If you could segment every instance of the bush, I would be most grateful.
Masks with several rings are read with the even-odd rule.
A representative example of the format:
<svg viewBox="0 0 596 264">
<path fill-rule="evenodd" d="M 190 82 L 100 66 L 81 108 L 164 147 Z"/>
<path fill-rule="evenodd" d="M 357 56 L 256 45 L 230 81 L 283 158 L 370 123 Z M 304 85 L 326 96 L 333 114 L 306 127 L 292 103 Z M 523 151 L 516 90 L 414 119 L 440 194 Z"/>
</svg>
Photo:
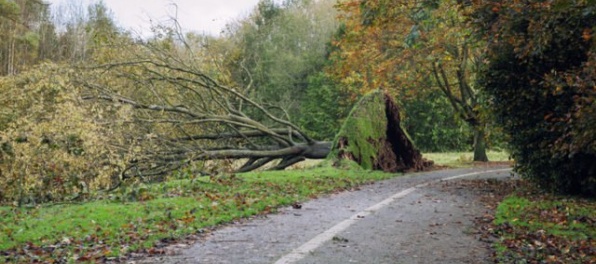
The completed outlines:
<svg viewBox="0 0 596 264">
<path fill-rule="evenodd" d="M 485 1 L 477 7 L 475 18 L 482 34 L 488 42 L 488 65 L 484 71 L 482 85 L 492 97 L 492 105 L 499 121 L 511 138 L 512 153 L 518 164 L 518 172 L 549 190 L 563 193 L 592 195 L 596 194 L 596 107 L 594 103 L 596 75 L 596 39 L 593 35 L 596 28 L 596 8 L 585 1 L 556 0 L 552 1 L 506 1 Z"/>
<path fill-rule="evenodd" d="M 0 204 L 11 202 L 18 204 L 65 200 L 83 196 L 88 192 L 109 186 L 116 170 L 116 166 L 110 166 L 111 153 L 107 147 L 107 134 L 80 103 L 79 94 L 68 82 L 68 72 L 53 65 L 43 65 L 35 69 L 17 76 L 0 78 L 0 187 Z"/>
</svg>

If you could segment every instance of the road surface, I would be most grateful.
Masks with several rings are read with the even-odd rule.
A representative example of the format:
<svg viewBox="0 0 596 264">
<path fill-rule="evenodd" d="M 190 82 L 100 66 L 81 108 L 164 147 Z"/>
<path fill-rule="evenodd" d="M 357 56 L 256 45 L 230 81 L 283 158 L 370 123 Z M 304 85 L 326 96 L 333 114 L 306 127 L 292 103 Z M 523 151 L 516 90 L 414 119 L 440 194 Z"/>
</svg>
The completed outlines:
<svg viewBox="0 0 596 264">
<path fill-rule="evenodd" d="M 224 227 L 171 256 L 158 256 L 135 261 L 133 263 L 159 263 L 164 264 L 187 263 L 304 263 L 486 263 L 490 263 L 487 244 L 479 241 L 473 227 L 473 219 L 484 214 L 488 211 L 479 200 L 477 194 L 465 188 L 458 187 L 457 182 L 469 179 L 486 178 L 506 179 L 512 176 L 507 166 L 479 168 L 456 169 L 412 174 L 363 186 L 359 190 L 331 195 L 303 203 L 301 209 L 281 208 L 278 213 Z"/>
</svg>

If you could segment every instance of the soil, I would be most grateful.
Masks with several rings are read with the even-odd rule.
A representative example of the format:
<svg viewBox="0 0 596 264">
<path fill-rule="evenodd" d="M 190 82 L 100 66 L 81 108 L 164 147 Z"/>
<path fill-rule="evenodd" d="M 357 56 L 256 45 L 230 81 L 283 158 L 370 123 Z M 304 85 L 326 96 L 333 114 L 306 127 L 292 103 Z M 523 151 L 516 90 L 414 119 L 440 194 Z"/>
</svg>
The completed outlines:
<svg viewBox="0 0 596 264">
<path fill-rule="evenodd" d="M 420 151 L 416 149 L 406 133 L 402 128 L 399 108 L 391 96 L 378 90 L 363 97 L 359 103 L 355 106 L 338 135 L 336 158 L 353 160 L 364 168 L 388 172 L 422 171 L 433 164 L 422 158 Z M 385 120 L 370 118 L 372 116 L 377 116 L 385 115 Z"/>
</svg>

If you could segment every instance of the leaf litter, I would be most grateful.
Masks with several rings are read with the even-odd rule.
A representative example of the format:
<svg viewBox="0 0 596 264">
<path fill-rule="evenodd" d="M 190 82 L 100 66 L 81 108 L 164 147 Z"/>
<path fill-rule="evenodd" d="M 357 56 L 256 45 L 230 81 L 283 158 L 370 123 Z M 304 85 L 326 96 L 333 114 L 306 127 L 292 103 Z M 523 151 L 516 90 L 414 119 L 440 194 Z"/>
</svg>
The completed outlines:
<svg viewBox="0 0 596 264">
<path fill-rule="evenodd" d="M 486 209 L 485 213 L 481 216 L 476 217 L 475 222 L 479 235 L 480 240 L 490 244 L 493 252 L 493 260 L 497 263 L 583 263 L 592 264 L 596 263 L 596 243 L 594 239 L 596 232 L 594 225 L 596 218 L 596 203 L 592 200 L 570 197 L 562 197 L 540 191 L 534 186 L 523 180 L 513 180 L 504 181 L 492 180 L 465 180 L 447 184 L 456 184 L 477 192 Z"/>
</svg>

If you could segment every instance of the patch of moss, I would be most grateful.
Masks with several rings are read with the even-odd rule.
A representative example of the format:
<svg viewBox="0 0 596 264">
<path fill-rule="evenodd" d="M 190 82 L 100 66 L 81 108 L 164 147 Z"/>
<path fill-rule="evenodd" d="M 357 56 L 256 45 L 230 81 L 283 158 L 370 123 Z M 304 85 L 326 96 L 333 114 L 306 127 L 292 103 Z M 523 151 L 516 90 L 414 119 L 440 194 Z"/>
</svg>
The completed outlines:
<svg viewBox="0 0 596 264">
<path fill-rule="evenodd" d="M 334 151 L 329 155 L 333 159 L 340 159 L 341 153 L 347 153 L 352 155 L 362 168 L 367 169 L 373 169 L 378 150 L 386 139 L 387 121 L 385 110 L 385 98 L 383 93 L 379 89 L 364 95 L 352 110 L 334 141 Z M 350 140 L 345 144 L 341 144 L 342 140 Z"/>
</svg>

